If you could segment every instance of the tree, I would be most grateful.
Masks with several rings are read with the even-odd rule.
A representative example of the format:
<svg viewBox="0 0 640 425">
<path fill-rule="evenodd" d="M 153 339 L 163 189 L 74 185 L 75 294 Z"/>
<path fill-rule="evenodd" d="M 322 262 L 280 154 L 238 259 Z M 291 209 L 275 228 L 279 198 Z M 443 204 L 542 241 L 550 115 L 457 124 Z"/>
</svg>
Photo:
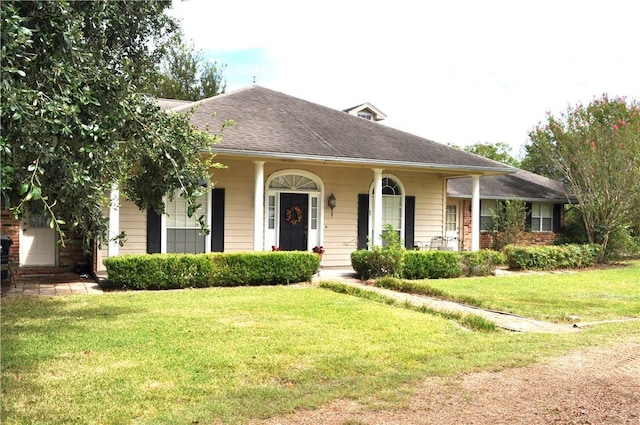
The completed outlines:
<svg viewBox="0 0 640 425">
<path fill-rule="evenodd" d="M 505 246 L 511 244 L 517 244 L 525 231 L 527 214 L 526 205 L 523 200 L 506 200 L 498 203 L 496 210 L 491 210 L 492 224 L 488 230 L 493 239 L 493 249 L 500 250 Z"/>
<path fill-rule="evenodd" d="M 478 155 L 506 164 L 516 167 L 520 166 L 519 160 L 511 155 L 511 147 L 507 144 L 502 142 L 492 143 L 484 143 L 478 142 L 474 144 L 463 148 L 464 151 Z M 458 146 L 452 145 L 456 147 Z"/>
<path fill-rule="evenodd" d="M 530 134 L 531 143 L 526 146 L 529 157 L 536 158 L 537 165 L 546 171 L 546 175 L 560 179 L 568 184 L 571 192 L 577 201 L 575 207 L 581 212 L 590 242 L 601 244 L 604 256 L 610 236 L 638 221 L 638 207 L 640 203 L 640 111 L 638 102 L 620 98 L 610 99 L 606 94 L 586 105 L 579 104 L 557 117 L 548 114 L 546 123 L 539 124 Z"/>
<path fill-rule="evenodd" d="M 190 126 L 188 115 L 168 114 L 160 110 L 153 98 L 144 94 L 155 81 L 154 66 L 162 56 L 167 42 L 177 30 L 176 23 L 163 12 L 170 6 L 170 1 L 107 1 L 73 2 L 56 0 L 44 2 L 1 1 L 0 6 L 2 56 L 0 149 L 2 169 L 2 203 L 20 217 L 26 210 L 46 212 L 64 242 L 64 228 L 78 230 L 88 240 L 106 241 L 107 229 L 102 209 L 114 184 L 141 209 L 151 207 L 160 212 L 164 211 L 163 197 L 173 195 L 175 189 L 182 189 L 182 195 L 191 201 L 191 210 L 196 211 L 194 200 L 201 190 L 199 182 L 208 172 L 212 159 L 201 155 L 218 137 Z"/>
<path fill-rule="evenodd" d="M 157 86 L 151 90 L 151 94 L 163 98 L 187 100 L 198 100 L 224 93 L 226 89 L 226 82 L 222 75 L 225 65 L 220 65 L 216 62 L 206 61 L 201 50 L 196 50 L 192 44 L 187 45 L 182 40 L 182 35 L 177 35 L 170 44 L 165 55 L 157 66 L 159 74 L 159 80 Z"/>
</svg>

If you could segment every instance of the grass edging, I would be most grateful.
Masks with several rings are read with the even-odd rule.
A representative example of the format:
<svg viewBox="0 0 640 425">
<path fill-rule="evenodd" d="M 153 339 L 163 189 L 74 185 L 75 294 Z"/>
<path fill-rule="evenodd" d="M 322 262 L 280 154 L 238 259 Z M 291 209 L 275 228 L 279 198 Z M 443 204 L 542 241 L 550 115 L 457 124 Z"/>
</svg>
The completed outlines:
<svg viewBox="0 0 640 425">
<path fill-rule="evenodd" d="M 472 330 L 486 332 L 495 332 L 499 330 L 496 324 L 480 316 L 473 314 L 468 314 L 434 309 L 423 305 L 419 307 L 408 302 L 401 303 L 392 298 L 373 291 L 361 289 L 347 284 L 332 282 L 321 282 L 319 287 L 339 293 L 358 297 L 396 307 L 406 308 L 420 313 L 434 315 L 448 320 L 452 320 L 464 327 Z"/>
</svg>

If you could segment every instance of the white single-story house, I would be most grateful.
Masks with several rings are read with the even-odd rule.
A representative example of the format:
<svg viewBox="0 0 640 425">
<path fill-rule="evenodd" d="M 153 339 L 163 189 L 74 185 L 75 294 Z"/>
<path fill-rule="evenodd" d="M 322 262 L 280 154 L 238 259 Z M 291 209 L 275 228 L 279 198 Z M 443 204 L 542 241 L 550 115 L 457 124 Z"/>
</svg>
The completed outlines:
<svg viewBox="0 0 640 425">
<path fill-rule="evenodd" d="M 348 266 L 353 250 L 381 244 L 383 227 L 390 224 L 409 248 L 446 234 L 447 228 L 458 229 L 462 215 L 448 207 L 447 182 L 453 178 L 468 177 L 472 186 L 470 202 L 474 217 L 480 217 L 480 180 L 486 176 L 516 173 L 512 167 L 389 127 L 380 122 L 386 116 L 369 102 L 340 111 L 259 86 L 252 86 L 196 102 L 162 100 L 161 105 L 170 113 L 183 113 L 195 108 L 191 120 L 198 127 L 217 130 L 223 120 L 234 120 L 236 124 L 224 130 L 221 142 L 204 154 L 215 154 L 215 160 L 227 168 L 212 169 L 202 204 L 211 233 L 203 234 L 194 218 L 187 217 L 185 203 L 180 196 L 167 203 L 165 215 L 139 210 L 133 203 L 118 197 L 118 190 L 113 190 L 111 207 L 105 207 L 111 236 L 126 232 L 126 241 L 123 246 L 113 243 L 96 250 L 93 261 L 94 272 L 103 269 L 102 259 L 116 255 L 138 253 L 269 251 L 273 248 L 310 251 L 316 246 L 324 246 L 323 266 Z M 12 254 L 21 266 L 73 267 L 75 251 L 57 246 L 54 231 L 33 216 L 22 223 L 13 220 L 2 224 L 14 230 Z M 475 250 L 480 248 L 480 221 L 475 219 L 471 225 L 471 242 L 465 249 Z"/>
<path fill-rule="evenodd" d="M 312 250 L 314 246 L 324 246 L 323 265 L 328 266 L 349 266 L 351 251 L 380 243 L 384 225 L 391 224 L 408 247 L 444 234 L 451 215 L 447 215 L 447 180 L 456 177 L 470 177 L 478 190 L 480 177 L 516 172 L 512 167 L 377 123 L 386 116 L 368 102 L 342 112 L 259 86 L 251 87 L 169 109 L 170 113 L 180 113 L 196 108 L 191 122 L 202 128 L 217 129 L 223 120 L 234 120 L 236 125 L 224 130 L 221 142 L 211 149 L 216 161 L 225 164 L 225 169 L 212 169 L 207 193 L 202 201 L 211 231 L 207 236 L 201 233 L 195 220 L 186 217 L 186 206 L 179 196 L 167 204 L 167 214 L 161 216 L 152 211 L 139 211 L 132 203 L 122 200 L 108 211 L 113 235 L 126 231 L 127 241 L 122 247 L 112 244 L 99 252 L 98 266 L 101 258 L 126 253 L 138 253 L 270 251 L 274 248 L 285 250 Z M 476 241 L 468 249 L 479 249 L 480 228 L 476 221 Z M 477 189 L 472 201 L 479 212 L 480 195 Z"/>
</svg>

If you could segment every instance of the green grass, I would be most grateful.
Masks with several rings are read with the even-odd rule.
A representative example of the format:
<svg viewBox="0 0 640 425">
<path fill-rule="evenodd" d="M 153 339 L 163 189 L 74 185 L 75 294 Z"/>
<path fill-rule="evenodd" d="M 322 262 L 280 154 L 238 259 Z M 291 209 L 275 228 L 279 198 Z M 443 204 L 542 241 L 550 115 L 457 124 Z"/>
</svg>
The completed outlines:
<svg viewBox="0 0 640 425">
<path fill-rule="evenodd" d="M 600 321 L 630 317 L 640 317 L 640 261 L 629 261 L 625 266 L 583 271 L 562 271 L 551 273 L 539 273 L 485 277 L 422 281 L 422 284 L 443 292 L 454 299 L 463 299 L 467 296 L 473 296 L 473 304 L 485 308 L 514 313 L 525 316 L 559 322 L 567 321 L 576 322 Z M 414 281 L 413 286 L 420 286 L 420 282 Z"/>
<path fill-rule="evenodd" d="M 336 398 L 351 398 L 378 406 L 398 407 L 408 400 L 412 384 L 430 376 L 444 376 L 476 370 L 493 370 L 529 364 L 548 356 L 561 354 L 577 347 L 624 340 L 640 342 L 639 323 L 616 323 L 597 326 L 575 334 L 527 334 L 471 331 L 454 320 L 318 288 L 316 287 L 268 287 L 218 288 L 156 292 L 126 292 L 84 296 L 2 300 L 1 354 L 2 424 L 148 424 L 245 423 L 251 419 L 289 413 L 301 408 L 315 408 Z M 615 303 L 601 302 L 601 291 L 585 290 L 595 296 L 594 302 L 580 303 L 576 311 L 583 317 L 617 316 L 620 309 Z M 605 271 L 614 282 L 629 278 L 628 269 Z M 617 290 L 606 294 L 630 295 L 631 290 Z M 627 302 L 637 311 L 637 295 Z"/>
</svg>

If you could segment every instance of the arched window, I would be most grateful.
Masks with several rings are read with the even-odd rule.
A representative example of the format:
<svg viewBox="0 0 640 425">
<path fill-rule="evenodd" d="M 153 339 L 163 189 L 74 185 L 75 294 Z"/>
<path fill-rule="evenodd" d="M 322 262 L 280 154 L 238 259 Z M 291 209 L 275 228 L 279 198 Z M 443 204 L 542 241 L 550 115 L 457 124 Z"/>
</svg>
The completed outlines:
<svg viewBox="0 0 640 425">
<path fill-rule="evenodd" d="M 309 191 L 317 191 L 318 189 L 317 183 L 315 181 L 308 177 L 296 174 L 289 174 L 276 177 L 271 181 L 269 185 L 269 189 L 279 189 Z"/>
<path fill-rule="evenodd" d="M 402 212 L 403 196 L 402 189 L 396 181 L 388 177 L 383 177 L 382 182 L 382 221 L 384 226 L 391 224 L 396 231 L 400 233 L 402 229 Z"/>
</svg>

